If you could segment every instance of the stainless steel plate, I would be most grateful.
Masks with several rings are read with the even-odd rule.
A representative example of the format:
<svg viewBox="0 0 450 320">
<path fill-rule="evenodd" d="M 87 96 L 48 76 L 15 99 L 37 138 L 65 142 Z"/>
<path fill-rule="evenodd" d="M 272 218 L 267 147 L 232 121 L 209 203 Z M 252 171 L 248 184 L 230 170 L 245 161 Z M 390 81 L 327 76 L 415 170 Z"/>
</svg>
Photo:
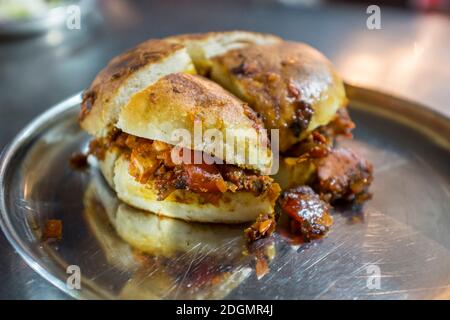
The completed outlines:
<svg viewBox="0 0 450 320">
<path fill-rule="evenodd" d="M 360 214 L 338 209 L 334 215 L 336 223 L 326 238 L 306 244 L 296 244 L 280 230 L 272 239 L 264 241 L 247 253 L 242 237 L 242 227 L 212 226 L 164 219 L 134 210 L 119 202 L 100 176 L 95 165 L 84 171 L 75 171 L 69 165 L 69 158 L 74 152 L 85 150 L 89 137 L 78 128 L 77 121 L 80 95 L 76 95 L 49 110 L 24 129 L 4 153 L 1 160 L 1 225 L 8 239 L 29 265 L 49 281 L 75 298 L 230 298 L 243 299 L 258 298 L 281 299 L 385 299 L 450 298 L 450 121 L 418 105 L 372 91 L 348 86 L 352 116 L 357 125 L 354 141 L 342 141 L 374 163 L 375 178 L 372 188 L 374 198 L 367 203 Z M 123 241 L 112 226 L 124 216 L 135 219 L 144 218 L 143 226 L 154 230 L 145 255 L 139 253 Z M 63 223 L 63 240 L 56 242 L 44 242 L 39 239 L 47 219 L 60 219 Z M 79 265 L 82 277 L 80 290 L 66 287 L 67 265 Z M 271 270 L 259 279 L 255 273 L 255 264 L 260 270 L 266 260 Z"/>
</svg>

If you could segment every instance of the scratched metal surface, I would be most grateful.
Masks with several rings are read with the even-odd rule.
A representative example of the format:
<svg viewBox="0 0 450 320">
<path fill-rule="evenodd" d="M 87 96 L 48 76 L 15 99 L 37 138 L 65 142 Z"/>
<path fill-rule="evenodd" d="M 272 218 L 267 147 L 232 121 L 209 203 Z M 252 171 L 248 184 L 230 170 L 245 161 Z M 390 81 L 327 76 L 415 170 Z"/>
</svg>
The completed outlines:
<svg viewBox="0 0 450 320">
<path fill-rule="evenodd" d="M 99 175 L 95 166 L 84 172 L 72 170 L 68 164 L 69 155 L 86 147 L 88 136 L 79 130 L 76 120 L 79 96 L 69 99 L 45 114 L 24 131 L 2 161 L 2 224 L 9 239 L 28 264 L 56 286 L 75 298 L 176 298 L 199 299 L 205 298 L 336 299 L 413 299 L 450 297 L 450 176 L 449 159 L 450 124 L 448 120 L 410 103 L 370 91 L 349 86 L 348 90 L 351 101 L 351 114 L 357 125 L 354 140 L 340 142 L 351 147 L 374 163 L 375 179 L 372 189 L 374 196 L 358 215 L 342 208 L 334 213 L 335 223 L 327 238 L 304 244 L 294 244 L 282 229 L 271 239 L 263 241 L 254 248 L 246 248 L 242 236 L 242 226 L 211 226 L 158 218 L 138 211 L 120 203 Z M 138 254 L 118 235 L 113 226 L 123 217 L 140 218 L 155 232 L 148 240 L 147 255 Z M 63 220 L 63 239 L 55 243 L 42 243 L 39 238 L 41 228 L 49 217 Z M 83 277 L 81 290 L 70 290 L 65 285 L 67 265 L 79 265 Z M 270 271 L 258 279 L 254 269 L 256 260 L 267 261 Z M 370 277 L 375 270 L 380 272 L 377 278 Z"/>
</svg>

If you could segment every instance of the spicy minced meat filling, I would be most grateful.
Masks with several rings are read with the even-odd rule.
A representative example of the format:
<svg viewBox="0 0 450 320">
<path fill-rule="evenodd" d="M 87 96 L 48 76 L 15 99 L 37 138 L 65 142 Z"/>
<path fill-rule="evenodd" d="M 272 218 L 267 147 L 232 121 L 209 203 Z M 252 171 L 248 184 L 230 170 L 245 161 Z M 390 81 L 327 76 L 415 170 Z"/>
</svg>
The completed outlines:
<svg viewBox="0 0 450 320">
<path fill-rule="evenodd" d="M 242 169 L 236 166 L 227 164 L 188 164 L 184 163 L 178 164 L 173 163 L 171 153 L 173 146 L 163 142 L 146 139 L 127 134 L 119 131 L 115 131 L 105 138 L 93 140 L 90 144 L 89 152 L 101 160 L 104 159 L 106 151 L 112 147 L 117 147 L 123 150 L 129 158 L 129 173 L 139 182 L 143 184 L 153 181 L 158 191 L 158 199 L 163 199 L 176 189 L 183 189 L 198 193 L 222 193 L 228 191 L 249 191 L 257 195 L 263 194 L 272 185 L 273 179 L 267 176 L 261 176 L 251 170 Z M 192 160 L 197 151 L 190 151 Z"/>
</svg>

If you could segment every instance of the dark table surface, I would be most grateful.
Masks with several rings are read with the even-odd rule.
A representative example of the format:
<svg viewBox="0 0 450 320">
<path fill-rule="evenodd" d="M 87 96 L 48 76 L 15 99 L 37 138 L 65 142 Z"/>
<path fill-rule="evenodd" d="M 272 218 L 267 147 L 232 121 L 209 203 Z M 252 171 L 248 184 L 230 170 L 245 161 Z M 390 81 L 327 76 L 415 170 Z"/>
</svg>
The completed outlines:
<svg viewBox="0 0 450 320">
<path fill-rule="evenodd" d="M 382 90 L 408 99 L 417 101 L 450 117 L 450 20 L 447 16 L 433 14 L 423 15 L 400 9 L 381 6 L 381 30 L 368 30 L 366 26 L 366 6 L 303 7 L 283 4 L 291 1 L 156 1 L 152 2 L 108 0 L 98 1 L 95 15 L 82 11 L 81 30 L 56 29 L 40 36 L 17 39 L 0 39 L 0 151 L 31 120 L 45 110 L 67 97 L 86 88 L 100 69 L 116 54 L 148 38 L 184 33 L 237 29 L 245 29 L 276 34 L 288 39 L 306 42 L 317 48 L 330 58 L 346 81 L 355 84 Z M 0 233 L 0 299 L 64 299 L 69 298 L 30 269 Z"/>
</svg>

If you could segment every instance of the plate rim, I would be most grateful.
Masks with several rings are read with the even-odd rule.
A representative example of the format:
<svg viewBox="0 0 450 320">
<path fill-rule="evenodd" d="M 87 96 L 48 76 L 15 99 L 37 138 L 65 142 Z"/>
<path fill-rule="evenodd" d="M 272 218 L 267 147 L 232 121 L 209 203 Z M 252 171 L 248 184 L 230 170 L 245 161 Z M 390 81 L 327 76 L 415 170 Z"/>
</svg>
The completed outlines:
<svg viewBox="0 0 450 320">
<path fill-rule="evenodd" d="M 0 155 L 0 227 L 8 241 L 29 267 L 50 283 L 69 296 L 76 299 L 100 299 L 101 294 L 93 291 L 90 287 L 79 290 L 67 290 L 66 283 L 59 278 L 44 266 L 39 263 L 37 257 L 22 240 L 17 234 L 9 218 L 6 197 L 7 190 L 6 179 L 11 162 L 14 157 L 32 138 L 35 133 L 45 128 L 50 119 L 62 116 L 81 104 L 83 90 L 56 104 L 34 119 L 19 132 L 3 150 Z M 450 118 L 444 114 L 418 103 L 384 93 L 376 90 L 345 84 L 348 98 L 351 104 L 372 113 L 381 113 L 385 116 L 407 125 L 410 121 L 417 122 L 419 116 L 427 121 L 421 127 L 428 128 L 429 132 L 421 130 L 423 134 L 450 152 Z M 381 105 L 380 109 L 375 110 L 364 108 L 363 104 L 372 104 L 383 99 L 390 103 Z M 437 128 L 430 129 L 431 123 L 437 121 L 440 129 L 444 128 L 444 132 L 437 133 Z M 393 116 L 400 111 L 396 109 L 406 110 L 412 113 Z M 441 141 L 436 140 L 436 136 L 445 136 Z M 406 121 L 402 121 L 402 117 L 406 118 Z"/>
<path fill-rule="evenodd" d="M 45 267 L 38 263 L 37 257 L 28 247 L 17 234 L 10 221 L 6 201 L 6 175 L 12 159 L 23 146 L 30 141 L 33 133 L 46 124 L 48 120 L 55 116 L 61 116 L 76 106 L 81 103 L 82 91 L 72 96 L 55 105 L 33 120 L 17 134 L 15 138 L 5 147 L 0 156 L 0 227 L 8 241 L 25 262 L 37 273 L 46 280 L 63 292 L 76 299 L 84 298 L 73 290 L 68 292 L 65 283 L 58 278 Z"/>
</svg>

